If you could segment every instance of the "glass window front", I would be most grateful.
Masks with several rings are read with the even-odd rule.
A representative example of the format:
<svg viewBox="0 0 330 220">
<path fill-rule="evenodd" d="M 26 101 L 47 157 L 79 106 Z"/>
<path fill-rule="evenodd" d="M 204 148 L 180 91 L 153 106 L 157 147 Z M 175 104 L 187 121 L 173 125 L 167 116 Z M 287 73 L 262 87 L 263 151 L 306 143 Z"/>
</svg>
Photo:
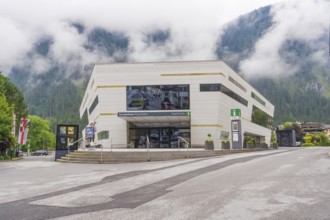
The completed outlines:
<svg viewBox="0 0 330 220">
<path fill-rule="evenodd" d="M 150 110 L 187 110 L 190 108 L 189 97 L 189 85 L 153 85 L 149 86 L 127 86 L 127 111 Z"/>
<path fill-rule="evenodd" d="M 251 96 L 253 98 L 261 104 L 265 106 L 266 102 L 265 104 L 265 101 L 264 101 L 258 96 L 254 93 L 252 91 Z"/>
<path fill-rule="evenodd" d="M 270 129 L 272 129 L 273 118 L 263 111 L 255 106 L 253 106 L 252 113 L 252 120 L 250 120 L 254 123 L 267 128 Z"/>
<path fill-rule="evenodd" d="M 181 148 L 186 147 L 184 143 L 181 138 L 190 143 L 190 128 L 184 128 L 166 127 L 158 128 L 130 128 L 129 136 L 129 140 L 131 147 L 136 148 L 146 148 L 149 138 L 150 148 Z"/>
<path fill-rule="evenodd" d="M 89 114 L 91 114 L 93 112 L 99 101 L 98 98 L 98 97 L 97 95 L 89 109 Z"/>
<path fill-rule="evenodd" d="M 230 97 L 235 100 L 246 106 L 248 105 L 248 101 L 246 100 L 242 97 L 237 94 L 221 84 L 200 84 L 200 91 L 203 92 L 210 92 L 219 91 Z"/>
</svg>

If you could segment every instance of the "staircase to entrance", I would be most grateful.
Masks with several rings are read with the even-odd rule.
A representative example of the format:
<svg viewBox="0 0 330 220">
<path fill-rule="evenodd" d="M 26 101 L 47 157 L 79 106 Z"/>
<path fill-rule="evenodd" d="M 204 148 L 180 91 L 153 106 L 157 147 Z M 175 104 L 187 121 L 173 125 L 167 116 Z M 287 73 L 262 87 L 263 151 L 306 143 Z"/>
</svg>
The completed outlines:
<svg viewBox="0 0 330 220">
<path fill-rule="evenodd" d="M 57 161 L 61 162 L 80 163 L 124 163 L 137 162 L 160 161 L 180 159 L 187 159 L 208 157 L 212 157 L 235 153 L 246 152 L 250 150 L 211 150 L 197 149 L 193 149 L 185 150 L 187 149 L 164 150 L 160 149 L 149 151 L 141 149 L 128 149 L 119 151 L 112 150 L 114 151 L 89 150 L 85 151 L 79 150 L 72 152 L 57 160 Z"/>
</svg>

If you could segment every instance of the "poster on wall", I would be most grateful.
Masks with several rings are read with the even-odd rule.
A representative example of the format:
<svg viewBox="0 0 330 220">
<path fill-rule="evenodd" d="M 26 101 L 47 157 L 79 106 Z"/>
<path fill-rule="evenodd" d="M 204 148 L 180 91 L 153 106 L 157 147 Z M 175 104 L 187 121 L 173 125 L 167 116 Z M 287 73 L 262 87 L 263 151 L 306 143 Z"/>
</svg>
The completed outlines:
<svg viewBox="0 0 330 220">
<path fill-rule="evenodd" d="M 95 139 L 94 138 L 94 127 L 86 127 L 85 132 L 85 138 Z"/>
<path fill-rule="evenodd" d="M 186 110 L 190 108 L 189 99 L 189 85 L 151 85 L 147 86 L 127 86 L 127 110 L 133 110 L 131 111 L 142 110 Z"/>
<path fill-rule="evenodd" d="M 66 134 L 66 126 L 60 126 L 59 131 L 60 134 Z"/>
<path fill-rule="evenodd" d="M 233 132 L 233 142 L 238 142 L 239 141 L 239 137 L 237 132 Z"/>
<path fill-rule="evenodd" d="M 74 127 L 72 126 L 68 126 L 68 131 L 67 131 L 69 135 L 73 135 L 74 133 Z"/>
<path fill-rule="evenodd" d="M 238 122 L 234 121 L 233 123 L 232 121 L 232 131 L 238 131 Z"/>
</svg>

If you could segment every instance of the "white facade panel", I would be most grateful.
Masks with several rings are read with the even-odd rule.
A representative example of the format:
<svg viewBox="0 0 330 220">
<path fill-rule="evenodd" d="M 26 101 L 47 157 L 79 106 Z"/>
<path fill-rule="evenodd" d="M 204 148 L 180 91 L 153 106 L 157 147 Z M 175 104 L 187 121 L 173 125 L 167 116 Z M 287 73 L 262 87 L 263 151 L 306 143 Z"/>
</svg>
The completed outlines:
<svg viewBox="0 0 330 220">
<path fill-rule="evenodd" d="M 112 143 L 117 145 L 130 143 L 129 136 L 128 122 L 118 116 L 118 112 L 132 112 L 127 110 L 127 96 L 126 92 L 127 86 L 178 85 L 189 85 L 190 95 L 189 100 L 190 108 L 187 110 L 174 110 L 178 111 L 191 112 L 190 130 L 191 134 L 191 144 L 194 146 L 202 146 L 207 138 L 207 134 L 211 134 L 217 149 L 221 148 L 221 142 L 220 137 L 221 131 L 231 132 L 231 123 L 230 110 L 236 108 L 241 109 L 242 133 L 265 137 L 267 143 L 269 144 L 271 131 L 261 126 L 251 123 L 252 111 L 254 105 L 272 117 L 274 113 L 274 106 L 265 98 L 225 64 L 220 61 L 196 61 L 194 62 L 175 62 L 153 63 L 131 63 L 109 64 L 97 64 L 95 65 L 80 108 L 81 117 L 87 109 L 89 122 L 96 122 L 98 131 L 109 130 L 112 139 Z M 221 92 L 200 92 L 200 84 L 214 84 L 219 83 L 223 85 L 246 100 L 249 104 L 246 106 Z M 98 96 L 98 104 L 90 115 L 89 110 L 96 96 Z M 251 91 L 266 103 L 264 106 L 251 96 Z M 162 112 L 170 110 L 145 110 L 145 112 Z"/>
</svg>

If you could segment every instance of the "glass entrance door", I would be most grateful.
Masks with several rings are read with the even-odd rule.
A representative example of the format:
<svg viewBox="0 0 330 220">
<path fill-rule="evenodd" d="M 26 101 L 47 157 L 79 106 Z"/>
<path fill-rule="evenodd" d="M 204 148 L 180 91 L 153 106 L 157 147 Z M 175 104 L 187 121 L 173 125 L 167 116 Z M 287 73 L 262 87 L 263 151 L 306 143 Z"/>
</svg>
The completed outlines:
<svg viewBox="0 0 330 220">
<path fill-rule="evenodd" d="M 150 147 L 153 148 L 159 148 L 160 146 L 160 132 L 159 130 L 161 129 L 157 129 L 153 128 L 154 129 L 150 129 L 150 134 L 149 138 L 150 142 Z"/>
<path fill-rule="evenodd" d="M 129 143 L 135 148 L 147 148 L 147 137 L 149 137 L 150 148 L 174 148 L 183 147 L 182 141 L 179 141 L 178 138 L 179 136 L 190 142 L 190 129 L 188 128 L 163 127 L 159 128 L 129 128 Z"/>
<path fill-rule="evenodd" d="M 160 148 L 169 148 L 170 146 L 170 129 L 168 128 L 163 128 L 165 129 L 160 129 Z"/>
</svg>

